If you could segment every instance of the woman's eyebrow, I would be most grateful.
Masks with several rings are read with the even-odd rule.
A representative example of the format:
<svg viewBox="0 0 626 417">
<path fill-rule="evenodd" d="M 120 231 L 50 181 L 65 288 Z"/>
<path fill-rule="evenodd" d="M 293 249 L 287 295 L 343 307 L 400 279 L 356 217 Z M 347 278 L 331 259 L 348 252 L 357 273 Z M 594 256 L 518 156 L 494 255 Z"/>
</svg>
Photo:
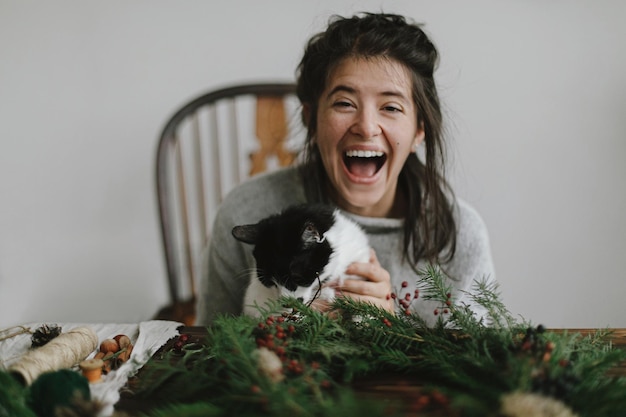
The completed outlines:
<svg viewBox="0 0 626 417">
<path fill-rule="evenodd" d="M 404 101 L 410 101 L 408 97 L 405 94 L 398 90 L 387 90 L 389 91 L 384 91 L 380 93 L 381 96 L 398 98 Z"/>
<path fill-rule="evenodd" d="M 357 91 L 353 88 L 345 85 L 337 85 L 327 94 L 327 98 L 329 98 L 334 94 L 338 92 L 343 92 L 352 93 L 352 94 L 356 92 Z"/>
<path fill-rule="evenodd" d="M 330 98 L 334 94 L 338 92 L 345 92 L 353 94 L 356 93 L 356 89 L 345 85 L 337 85 L 327 94 L 327 98 Z M 407 97 L 401 91 L 397 90 L 389 90 L 378 93 L 379 96 L 396 97 L 407 101 Z"/>
</svg>

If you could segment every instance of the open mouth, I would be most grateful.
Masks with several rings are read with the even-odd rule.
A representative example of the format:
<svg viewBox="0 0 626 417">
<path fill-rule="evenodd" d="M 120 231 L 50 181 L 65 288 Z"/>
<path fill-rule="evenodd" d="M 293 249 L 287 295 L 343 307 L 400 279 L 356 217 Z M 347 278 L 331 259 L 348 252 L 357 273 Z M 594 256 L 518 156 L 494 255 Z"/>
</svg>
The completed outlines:
<svg viewBox="0 0 626 417">
<path fill-rule="evenodd" d="M 349 150 L 344 153 L 343 161 L 348 171 L 353 175 L 360 177 L 372 177 L 379 171 L 384 164 L 387 158 L 386 154 L 381 151 L 359 150 Z"/>
</svg>

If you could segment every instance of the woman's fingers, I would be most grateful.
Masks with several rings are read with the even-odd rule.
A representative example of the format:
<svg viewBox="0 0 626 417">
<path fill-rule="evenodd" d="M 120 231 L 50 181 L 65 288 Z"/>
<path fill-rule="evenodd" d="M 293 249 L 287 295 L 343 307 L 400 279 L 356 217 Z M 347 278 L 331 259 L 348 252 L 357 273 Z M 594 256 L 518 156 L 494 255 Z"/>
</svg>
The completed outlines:
<svg viewBox="0 0 626 417">
<path fill-rule="evenodd" d="M 390 297 L 386 297 L 382 298 L 373 296 L 364 295 L 359 293 L 355 293 L 347 291 L 337 290 L 337 296 L 342 297 L 348 297 L 356 301 L 371 304 L 377 306 L 377 307 L 393 313 L 395 312 L 393 301 Z"/>
<path fill-rule="evenodd" d="M 369 262 L 357 262 L 350 264 L 345 273 L 362 279 L 345 279 L 340 286 L 337 281 L 326 285 L 329 287 L 335 289 L 337 296 L 343 296 L 351 298 L 357 301 L 373 304 L 392 313 L 394 312 L 394 305 L 391 296 L 391 281 L 390 274 L 380 264 L 374 251 L 372 249 Z M 317 311 L 329 311 L 330 304 L 320 301 L 316 301 L 312 304 Z"/>
<path fill-rule="evenodd" d="M 341 286 L 335 287 L 338 295 L 348 296 L 358 301 L 367 302 L 383 308 L 389 311 L 393 311 L 393 303 L 390 296 L 391 290 L 391 281 L 389 273 L 380 264 L 374 251 L 372 249 L 369 263 L 357 262 L 350 265 L 346 271 L 347 274 L 361 277 L 364 279 L 346 279 Z"/>
</svg>

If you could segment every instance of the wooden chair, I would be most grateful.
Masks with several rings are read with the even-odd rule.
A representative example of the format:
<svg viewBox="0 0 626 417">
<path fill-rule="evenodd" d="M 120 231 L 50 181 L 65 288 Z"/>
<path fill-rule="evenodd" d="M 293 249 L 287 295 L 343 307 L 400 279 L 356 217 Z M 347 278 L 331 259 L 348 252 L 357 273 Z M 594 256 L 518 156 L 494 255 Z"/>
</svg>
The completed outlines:
<svg viewBox="0 0 626 417">
<path fill-rule="evenodd" d="M 291 83 L 259 83 L 233 86 L 206 93 L 185 104 L 171 116 L 160 134 L 156 159 L 156 183 L 160 221 L 170 297 L 170 304 L 159 310 L 154 318 L 180 321 L 190 326 L 195 320 L 196 286 L 202 266 L 202 253 L 211 236 L 210 228 L 217 208 L 225 195 L 231 188 L 252 175 L 291 164 L 297 158 L 305 133 L 300 122 L 298 101 L 295 95 L 295 85 Z"/>
</svg>

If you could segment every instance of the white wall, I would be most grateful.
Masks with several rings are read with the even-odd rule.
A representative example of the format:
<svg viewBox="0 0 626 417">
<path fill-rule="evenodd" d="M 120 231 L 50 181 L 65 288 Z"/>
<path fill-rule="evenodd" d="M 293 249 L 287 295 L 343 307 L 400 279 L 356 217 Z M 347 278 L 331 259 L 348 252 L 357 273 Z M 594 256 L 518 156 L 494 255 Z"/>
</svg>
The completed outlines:
<svg viewBox="0 0 626 417">
<path fill-rule="evenodd" d="M 31 321 L 64 322 L 136 321 L 149 319 L 168 299 L 156 214 L 153 167 L 157 135 L 165 120 L 181 103 L 211 88 L 255 79 L 292 79 L 306 38 L 323 27 L 329 15 L 366 10 L 404 13 L 426 24 L 443 57 L 437 79 L 449 119 L 453 167 L 450 172 L 458 194 L 479 208 L 490 230 L 498 277 L 505 300 L 512 312 L 551 327 L 626 327 L 626 186 L 626 75 L 626 1 L 505 1 L 501 0 L 449 1 L 207 1 L 64 1 L 46 2 L 0 0 L 0 289 L 0 328 Z"/>
</svg>

